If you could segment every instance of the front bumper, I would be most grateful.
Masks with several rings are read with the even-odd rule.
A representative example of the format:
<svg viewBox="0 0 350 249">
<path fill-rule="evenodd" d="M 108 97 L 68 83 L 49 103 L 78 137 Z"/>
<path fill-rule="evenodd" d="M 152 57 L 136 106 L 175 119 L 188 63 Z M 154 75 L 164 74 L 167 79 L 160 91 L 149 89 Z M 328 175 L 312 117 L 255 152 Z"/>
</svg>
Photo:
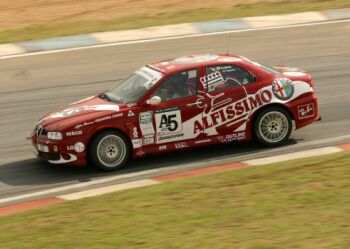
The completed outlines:
<svg viewBox="0 0 350 249">
<path fill-rule="evenodd" d="M 61 164 L 73 166 L 82 166 L 86 165 L 86 160 L 85 156 L 86 156 L 85 150 L 82 152 L 76 152 L 74 149 L 74 141 L 68 140 L 54 140 L 48 139 L 46 135 L 37 135 L 35 131 L 31 135 L 31 140 L 35 150 L 35 155 L 40 158 L 45 160 L 53 164 Z"/>
</svg>

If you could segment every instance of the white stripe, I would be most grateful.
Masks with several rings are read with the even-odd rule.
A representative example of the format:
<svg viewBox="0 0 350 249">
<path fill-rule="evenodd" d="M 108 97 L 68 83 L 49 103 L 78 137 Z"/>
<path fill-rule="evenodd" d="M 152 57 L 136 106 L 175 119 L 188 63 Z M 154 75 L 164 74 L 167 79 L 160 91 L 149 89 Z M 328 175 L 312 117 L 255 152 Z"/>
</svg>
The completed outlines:
<svg viewBox="0 0 350 249">
<path fill-rule="evenodd" d="M 246 32 L 265 30 L 269 30 L 289 28 L 309 26 L 329 24 L 348 22 L 350 22 L 350 20 L 338 20 L 336 21 L 330 21 L 310 23 L 303 24 L 289 25 L 261 28 L 246 29 L 242 30 L 224 31 L 208 33 L 196 34 L 178 36 L 170 37 L 164 37 L 144 40 L 140 40 L 124 42 L 118 42 L 105 44 L 101 44 L 88 46 L 71 48 L 55 50 L 39 52 L 28 53 L 22 54 L 12 55 L 0 57 L 0 59 L 7 59 L 21 57 L 49 54 L 64 52 L 81 50 L 95 48 L 100 48 L 105 47 L 125 45 L 152 42 L 158 41 L 169 40 L 189 38 L 195 37 L 212 36 L 223 34 L 233 33 Z"/>
<path fill-rule="evenodd" d="M 194 25 L 186 23 L 181 24 L 170 25 L 154 27 L 149 27 L 141 29 L 115 31 L 94 33 L 90 35 L 101 43 L 110 43 L 128 41 L 132 40 L 151 39 L 156 39 L 160 37 L 166 37 L 187 35 L 201 33 Z"/>
<path fill-rule="evenodd" d="M 142 179 L 144 180 L 139 180 L 125 183 L 108 186 L 99 188 L 78 192 L 70 194 L 57 196 L 57 198 L 59 198 L 65 200 L 75 200 L 90 197 L 101 195 L 114 192 L 120 191 L 137 188 L 153 185 L 161 183 L 160 182 L 148 179 Z"/>
<path fill-rule="evenodd" d="M 326 147 L 322 148 L 303 151 L 290 153 L 281 155 L 267 157 L 250 160 L 244 161 L 242 162 L 250 166 L 256 166 L 274 163 L 286 161 L 295 159 L 299 159 L 304 158 L 317 156 L 326 155 L 342 151 L 342 149 L 334 146 L 330 146 L 332 147 Z"/>
<path fill-rule="evenodd" d="M 25 49 L 17 45 L 13 44 L 0 44 L 0 56 L 7 56 L 17 54 L 25 53 Z"/>
<path fill-rule="evenodd" d="M 328 17 L 327 17 L 320 12 L 312 11 L 308 12 L 305 12 L 288 14 L 284 15 L 277 15 L 263 16 L 251 17 L 243 18 L 242 20 L 244 21 L 252 27 L 254 28 L 258 28 L 269 27 L 273 26 L 277 23 L 280 25 L 287 25 L 298 24 L 324 21 L 328 20 Z"/>
</svg>

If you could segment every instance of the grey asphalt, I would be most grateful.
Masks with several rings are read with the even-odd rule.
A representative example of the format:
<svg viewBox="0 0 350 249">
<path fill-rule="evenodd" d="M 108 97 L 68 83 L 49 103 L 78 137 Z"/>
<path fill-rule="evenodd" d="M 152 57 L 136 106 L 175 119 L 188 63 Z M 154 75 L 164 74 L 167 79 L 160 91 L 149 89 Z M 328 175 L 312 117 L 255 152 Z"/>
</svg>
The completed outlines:
<svg viewBox="0 0 350 249">
<path fill-rule="evenodd" d="M 350 22 L 282 29 L 264 30 L 169 40 L 87 49 L 57 53 L 5 59 L 0 59 L 0 199 L 7 197 L 79 182 L 85 182 L 109 176 L 134 172 L 140 172 L 146 169 L 157 168 L 166 171 L 168 167 L 176 165 L 188 165 L 188 167 L 201 167 L 210 164 L 211 160 L 218 162 L 230 160 L 240 160 L 346 142 L 350 142 L 350 29 Z M 86 168 L 75 168 L 52 166 L 34 158 L 31 144 L 25 139 L 30 133 L 37 120 L 47 112 L 70 102 L 107 90 L 135 69 L 149 62 L 167 58 L 191 54 L 212 53 L 226 53 L 229 47 L 229 53 L 239 54 L 269 65 L 285 65 L 299 67 L 312 73 L 315 83 L 315 90 L 319 95 L 322 120 L 298 131 L 294 131 L 288 145 L 276 150 L 265 149 L 250 143 L 223 145 L 151 157 L 131 162 L 129 167 L 121 171 L 107 174 Z M 347 136 L 336 141 L 326 139 Z"/>
</svg>

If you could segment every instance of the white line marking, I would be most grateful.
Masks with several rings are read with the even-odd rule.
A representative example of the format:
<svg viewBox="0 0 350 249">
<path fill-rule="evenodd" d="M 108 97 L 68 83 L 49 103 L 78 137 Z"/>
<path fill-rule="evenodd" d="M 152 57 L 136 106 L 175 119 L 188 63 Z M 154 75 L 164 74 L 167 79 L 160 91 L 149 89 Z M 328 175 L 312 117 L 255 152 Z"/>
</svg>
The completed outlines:
<svg viewBox="0 0 350 249">
<path fill-rule="evenodd" d="M 154 180 L 148 179 L 143 179 L 141 180 L 133 181 L 109 186 L 98 188 L 93 189 L 69 194 L 57 196 L 57 198 L 59 198 L 65 200 L 76 200 L 84 198 L 96 196 L 109 193 L 120 191 L 137 188 L 153 185 L 161 183 L 159 182 Z"/>
<path fill-rule="evenodd" d="M 309 150 L 279 155 L 255 159 L 244 161 L 242 162 L 250 166 L 256 166 L 274 163 L 280 162 L 297 159 L 319 156 L 331 154 L 343 151 L 342 149 L 334 146 L 329 146 L 331 147 L 327 147 Z"/>
<path fill-rule="evenodd" d="M 295 145 L 297 147 L 304 146 L 315 145 L 328 143 L 332 143 L 348 139 L 350 139 L 350 135 L 345 135 L 341 136 L 329 138 L 316 140 L 314 140 L 306 142 L 302 142 Z"/>
<path fill-rule="evenodd" d="M 258 156 L 264 153 L 269 152 L 276 150 L 276 154 L 280 150 L 286 149 L 284 148 L 286 147 L 276 148 L 277 149 L 259 152 L 252 154 L 247 154 L 246 152 L 234 155 L 229 158 L 226 157 L 222 158 L 213 158 L 212 160 L 208 160 L 191 163 L 185 163 L 181 165 L 177 165 L 169 167 L 148 170 L 109 177 L 93 180 L 89 182 L 79 183 L 69 185 L 31 193 L 0 199 L 0 204 L 3 204 L 11 202 L 18 201 L 26 199 L 35 198 L 40 196 L 56 194 L 65 191 L 70 191 L 91 186 L 129 178 L 136 177 L 140 177 L 158 173 L 166 172 L 167 171 L 172 172 L 172 170 L 178 171 L 189 167 L 189 165 L 201 165 L 204 163 L 208 164 L 209 163 L 208 167 L 220 163 L 226 163 L 235 162 L 235 157 L 246 155 L 249 156 Z M 300 143 L 296 145 L 289 146 L 288 148 L 292 149 L 296 147 L 302 147 L 302 145 L 311 145 L 315 144 L 320 145 L 323 143 L 334 142 L 341 141 L 345 139 L 350 139 L 350 135 L 346 135 L 333 138 L 312 141 L 308 142 Z"/>
<path fill-rule="evenodd" d="M 222 31 L 209 33 L 205 33 L 186 35 L 179 36 L 165 37 L 150 39 L 146 39 L 133 41 L 119 42 L 104 44 L 100 44 L 88 46 L 72 48 L 63 49 L 47 51 L 19 54 L 11 55 L 0 57 L 0 60 L 21 57 L 49 54 L 64 52 L 74 51 L 94 48 L 98 48 L 114 46 L 127 45 L 134 44 L 151 42 L 169 40 L 189 38 L 195 37 L 210 36 L 225 34 L 232 33 L 247 32 L 265 30 L 269 30 L 289 28 L 309 26 L 329 24 L 348 22 L 350 22 L 350 20 L 337 20 L 335 21 L 330 21 L 310 23 L 278 26 L 274 27 L 256 28 L 240 30 L 226 31 Z"/>
</svg>

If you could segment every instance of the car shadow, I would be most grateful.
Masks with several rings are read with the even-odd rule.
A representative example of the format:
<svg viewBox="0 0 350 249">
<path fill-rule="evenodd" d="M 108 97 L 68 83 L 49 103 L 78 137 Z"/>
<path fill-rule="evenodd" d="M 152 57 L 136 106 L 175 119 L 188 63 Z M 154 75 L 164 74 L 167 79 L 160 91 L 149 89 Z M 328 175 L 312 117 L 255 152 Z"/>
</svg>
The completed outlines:
<svg viewBox="0 0 350 249">
<path fill-rule="evenodd" d="M 150 169 L 157 169 L 184 164 L 189 163 L 198 163 L 221 158 L 235 157 L 242 154 L 247 155 L 254 153 L 270 150 L 271 149 L 257 145 L 252 142 L 241 142 L 239 143 L 231 143 L 208 146 L 192 149 L 186 149 L 181 151 L 177 151 L 156 155 L 152 155 L 137 159 L 131 160 L 127 167 L 118 171 L 112 172 L 102 172 L 91 167 L 74 167 L 54 165 L 36 158 L 14 162 L 0 166 L 0 182 L 12 186 L 56 185 L 71 181 L 78 182 L 88 182 L 98 177 L 118 175 L 137 172 Z M 284 147 L 298 143 L 290 138 L 284 146 Z"/>
</svg>

